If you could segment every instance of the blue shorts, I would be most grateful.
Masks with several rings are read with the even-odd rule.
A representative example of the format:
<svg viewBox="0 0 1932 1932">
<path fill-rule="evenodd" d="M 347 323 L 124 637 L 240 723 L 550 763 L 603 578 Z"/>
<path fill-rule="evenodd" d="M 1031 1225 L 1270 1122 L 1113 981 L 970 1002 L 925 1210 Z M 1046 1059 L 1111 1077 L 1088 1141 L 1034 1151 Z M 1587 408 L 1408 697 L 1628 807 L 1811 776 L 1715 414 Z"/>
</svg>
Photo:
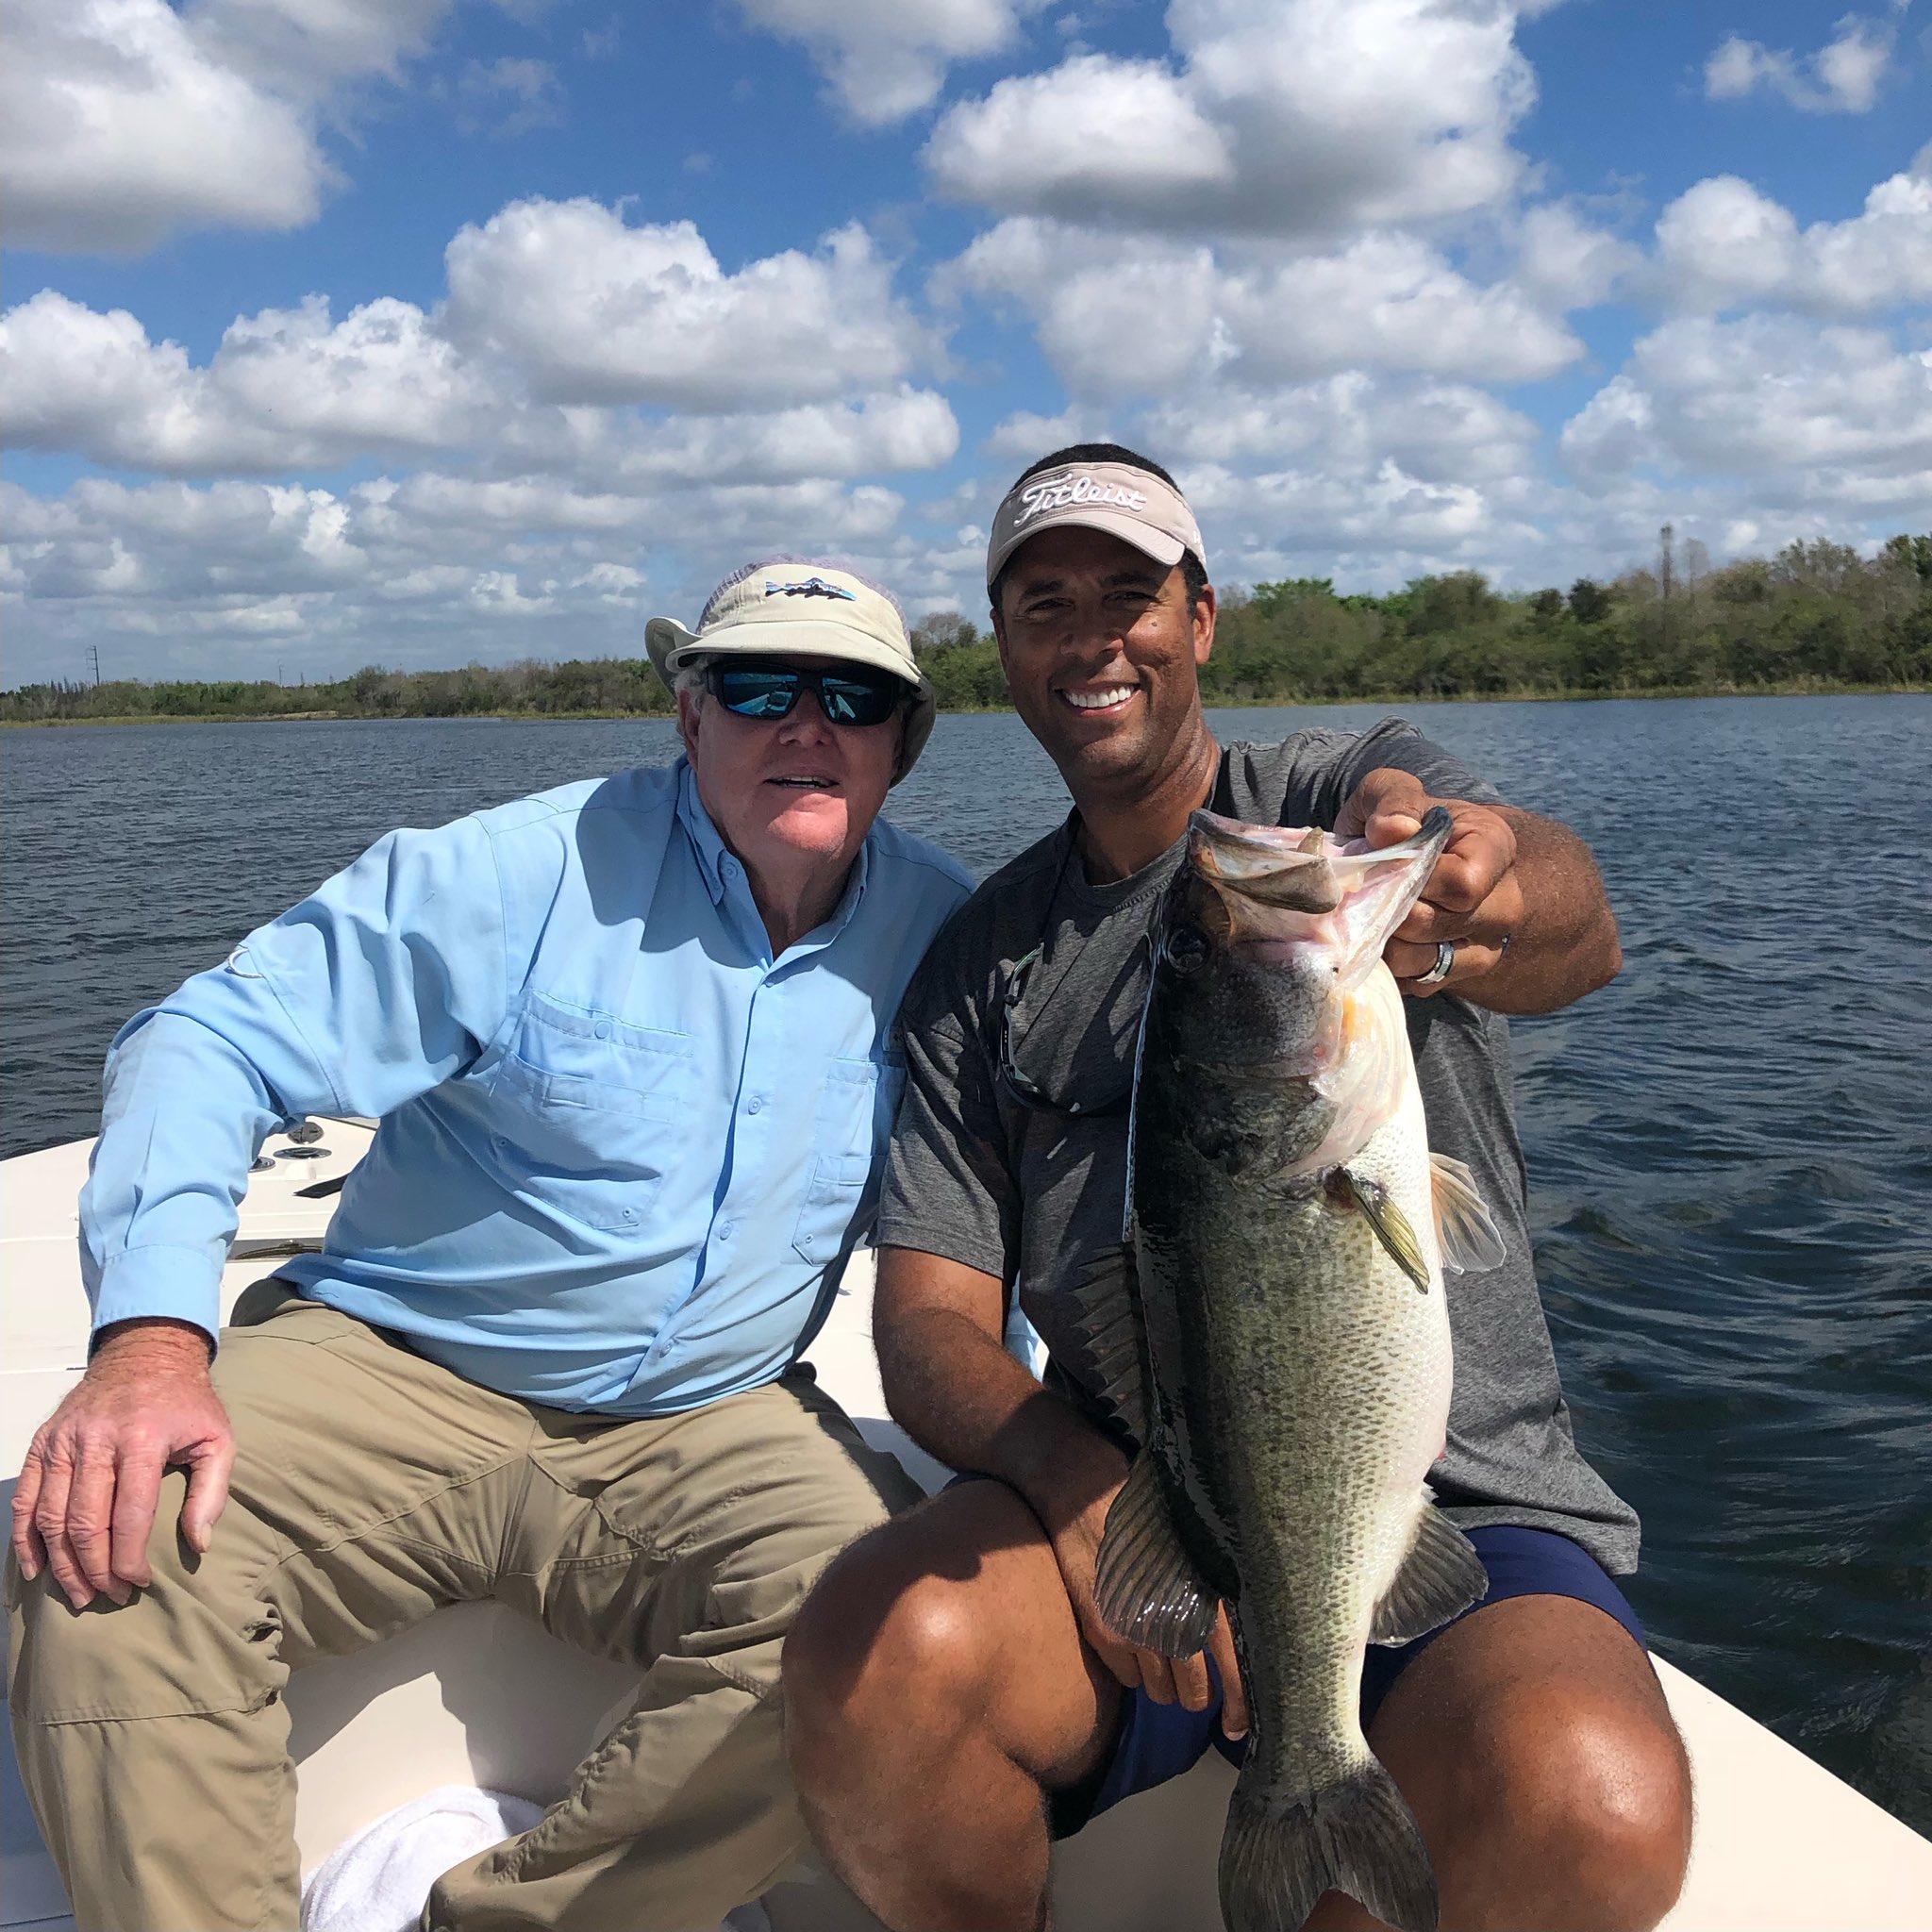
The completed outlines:
<svg viewBox="0 0 1932 1932">
<path fill-rule="evenodd" d="M 1093 1817 L 1127 1797 L 1180 1776 L 1212 1747 L 1236 1765 L 1245 1757 L 1246 1740 L 1231 1743 L 1220 1730 L 1221 1690 L 1210 1657 L 1211 1701 L 1201 1712 L 1156 1702 L 1139 1688 L 1124 1701 L 1119 1735 L 1111 1759 L 1083 1785 L 1051 1793 L 1050 1817 L 1055 1838 L 1069 1837 Z M 1622 1624 L 1640 1646 L 1648 1647 L 1638 1617 L 1607 1573 L 1580 1545 L 1555 1532 L 1514 1525 L 1487 1525 L 1466 1531 L 1491 1578 L 1489 1593 L 1462 1616 L 1512 1597 L 1541 1594 L 1567 1597 L 1591 1605 Z M 1368 1646 L 1360 1696 L 1361 1720 L 1365 1728 L 1406 1667 L 1460 1617 L 1408 1643 L 1396 1647 Z"/>
</svg>

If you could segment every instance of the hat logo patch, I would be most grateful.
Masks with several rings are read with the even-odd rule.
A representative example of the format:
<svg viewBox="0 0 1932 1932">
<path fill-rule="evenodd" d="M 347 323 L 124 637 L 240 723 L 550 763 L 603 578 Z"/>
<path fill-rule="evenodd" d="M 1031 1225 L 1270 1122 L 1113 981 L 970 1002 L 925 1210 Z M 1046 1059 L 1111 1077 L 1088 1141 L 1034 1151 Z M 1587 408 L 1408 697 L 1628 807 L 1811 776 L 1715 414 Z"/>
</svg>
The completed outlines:
<svg viewBox="0 0 1932 1932">
<path fill-rule="evenodd" d="M 824 597 L 857 602 L 854 591 L 831 583 L 820 576 L 814 575 L 802 581 L 793 583 L 777 583 L 767 579 L 764 589 L 764 596 L 783 595 L 789 597 Z"/>
<path fill-rule="evenodd" d="M 1146 493 L 1115 484 L 1097 482 L 1091 475 L 1083 474 L 1074 476 L 1045 480 L 1031 485 L 1020 491 L 1023 507 L 1014 518 L 1015 528 L 1038 515 L 1076 503 L 1109 505 L 1139 512 L 1147 503 Z"/>
</svg>

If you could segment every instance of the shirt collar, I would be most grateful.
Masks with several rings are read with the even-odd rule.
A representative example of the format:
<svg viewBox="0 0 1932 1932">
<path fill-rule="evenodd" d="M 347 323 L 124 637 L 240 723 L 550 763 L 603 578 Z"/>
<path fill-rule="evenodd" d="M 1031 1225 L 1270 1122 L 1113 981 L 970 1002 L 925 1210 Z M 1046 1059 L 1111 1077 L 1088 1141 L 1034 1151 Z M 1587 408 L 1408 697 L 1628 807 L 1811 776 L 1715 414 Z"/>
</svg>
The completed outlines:
<svg viewBox="0 0 1932 1932">
<path fill-rule="evenodd" d="M 742 881 L 743 868 L 730 854 L 702 801 L 688 758 L 680 758 L 676 810 L 691 842 L 703 879 L 714 905 L 722 903 L 733 876 Z M 824 929 L 828 939 L 837 935 L 856 913 L 865 892 L 875 829 L 869 830 L 851 868 L 843 892 Z"/>
<path fill-rule="evenodd" d="M 714 904 L 721 903 L 726 889 L 724 862 L 730 855 L 702 802 L 688 758 L 680 758 L 676 812 L 691 841 L 704 882 Z"/>
</svg>

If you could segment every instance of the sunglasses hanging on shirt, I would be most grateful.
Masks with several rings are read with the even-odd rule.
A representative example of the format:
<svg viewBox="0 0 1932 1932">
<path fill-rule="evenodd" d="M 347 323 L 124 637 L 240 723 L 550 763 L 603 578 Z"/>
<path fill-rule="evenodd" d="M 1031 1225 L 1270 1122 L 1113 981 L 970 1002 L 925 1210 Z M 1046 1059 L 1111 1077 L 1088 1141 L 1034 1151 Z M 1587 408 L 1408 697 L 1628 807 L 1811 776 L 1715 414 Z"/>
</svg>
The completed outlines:
<svg viewBox="0 0 1932 1932">
<path fill-rule="evenodd" d="M 728 709 L 740 717 L 769 722 L 788 718 L 804 691 L 811 691 L 828 723 L 841 726 L 873 727 L 891 719 L 909 693 L 905 682 L 890 673 L 855 664 L 833 668 L 803 666 L 778 659 L 733 658 L 712 663 L 706 671 L 707 689 Z"/>
</svg>

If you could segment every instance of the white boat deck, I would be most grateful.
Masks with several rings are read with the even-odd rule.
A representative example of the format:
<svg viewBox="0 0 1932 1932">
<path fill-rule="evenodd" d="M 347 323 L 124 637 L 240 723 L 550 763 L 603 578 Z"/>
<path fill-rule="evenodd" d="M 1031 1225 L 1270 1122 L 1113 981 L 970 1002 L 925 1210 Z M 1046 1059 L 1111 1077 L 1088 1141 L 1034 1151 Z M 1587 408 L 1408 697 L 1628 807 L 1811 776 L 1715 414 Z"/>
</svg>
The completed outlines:
<svg viewBox="0 0 1932 1932">
<path fill-rule="evenodd" d="M 575 1654 L 497 1606 L 453 1608 L 363 1654 L 298 1674 L 289 1694 L 299 1781 L 298 1833 L 306 1870 L 375 1818 L 444 1783 L 478 1784 L 548 1800 L 629 1691 L 625 1671 Z M 1675 1932 L 1907 1932 L 1932 1925 L 1932 1844 L 1660 1658 L 1657 1669 L 1690 1751 L 1698 1796 L 1693 1857 L 1685 1894 L 1666 1923 Z M 0 1459 L 8 1492 L 33 1430 L 82 1372 L 89 1322 L 76 1265 L 75 1203 L 89 1152 L 83 1141 L 0 1163 Z M 1212 1755 L 1190 1775 L 1110 1811 L 1057 1853 L 1057 1910 L 1063 1932 L 1170 1932 L 1218 1925 L 1213 1873 L 1231 1772 Z M 318 1242 L 334 1198 L 301 1200 L 295 1190 L 345 1173 L 368 1144 L 365 1125 L 324 1121 L 323 1158 L 291 1158 L 288 1141 L 272 1141 L 273 1168 L 256 1176 L 224 1286 L 228 1301 L 273 1266 L 273 1252 Z M 891 1447 L 928 1486 L 945 1474 L 886 1419 L 869 1340 L 870 1271 L 861 1256 L 811 1357 L 825 1386 L 875 1442 Z M 71 1927 L 63 1896 L 25 1805 L 8 1742 L 0 1782 L 0 1926 Z M 804 1865 L 764 1901 L 775 1932 L 861 1932 L 876 1923 L 824 1873 Z"/>
</svg>

